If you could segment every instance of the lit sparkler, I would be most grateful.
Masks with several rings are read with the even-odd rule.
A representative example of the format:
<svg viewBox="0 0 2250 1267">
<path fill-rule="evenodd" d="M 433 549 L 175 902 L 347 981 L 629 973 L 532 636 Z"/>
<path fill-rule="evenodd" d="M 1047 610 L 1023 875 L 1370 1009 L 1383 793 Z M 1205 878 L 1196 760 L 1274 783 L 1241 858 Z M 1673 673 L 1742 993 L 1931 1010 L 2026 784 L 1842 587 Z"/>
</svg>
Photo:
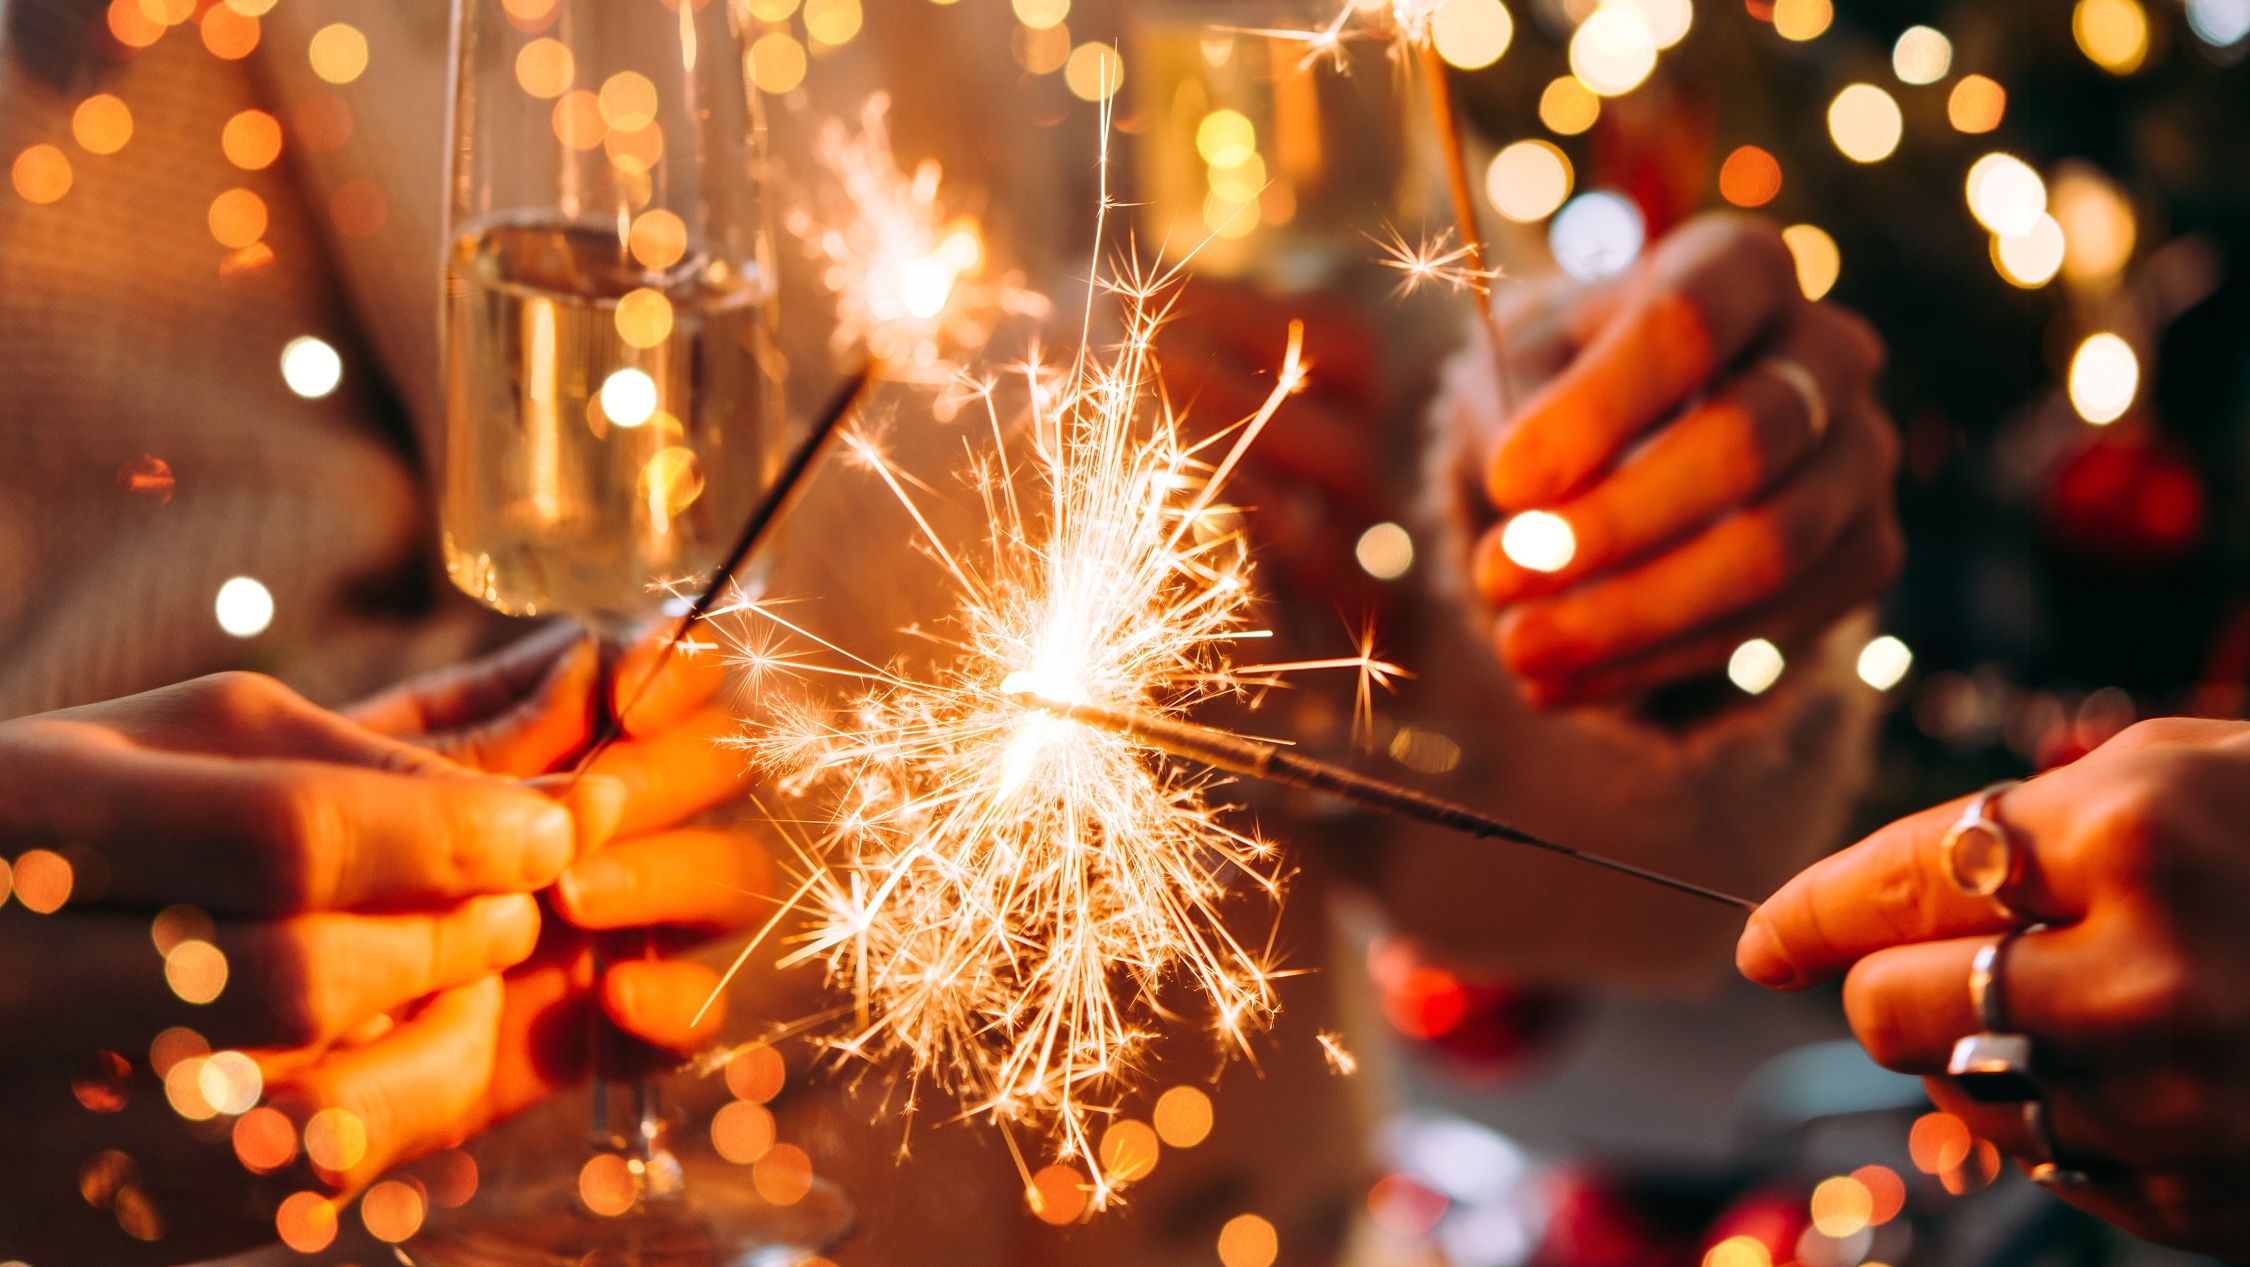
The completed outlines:
<svg viewBox="0 0 2250 1267">
<path fill-rule="evenodd" d="M 1190 436 L 1162 392 L 1153 345 L 1180 270 L 1152 274 L 1127 264 L 1099 279 L 1122 309 L 1123 339 L 1108 353 L 1098 351 L 1092 293 L 1076 358 L 1065 367 L 1022 366 L 976 391 L 993 443 L 968 480 L 989 531 L 981 544 L 948 539 L 926 511 L 929 492 L 864 432 L 846 437 L 851 457 L 885 485 L 916 526 L 919 548 L 955 597 L 952 627 L 928 662 L 873 662 L 812 631 L 793 607 L 743 600 L 740 656 L 755 682 L 840 674 L 853 696 L 840 710 L 770 695 L 765 722 L 741 740 L 788 793 L 820 803 L 824 830 L 808 847 L 808 876 L 786 904 L 804 923 L 783 963 L 818 961 L 855 1000 L 851 1027 L 828 1041 L 845 1054 L 905 1062 L 913 1078 L 962 1097 L 970 1115 L 1049 1136 L 1061 1157 L 1093 1157 L 1091 1125 L 1129 1091 L 1175 984 L 1195 995 L 1222 1044 L 1243 1049 L 1274 1012 L 1277 966 L 1263 940 L 1239 934 L 1259 903 L 1270 921 L 1285 872 L 1270 843 L 1225 823 L 1212 800 L 1213 773 L 1026 704 L 1024 692 L 1172 717 L 1218 697 L 1239 696 L 1300 670 L 1349 667 L 1374 682 L 1394 672 L 1369 654 L 1295 663 L 1235 663 L 1233 647 L 1271 635 L 1255 625 L 1247 541 L 1223 490 L 1251 446 L 1305 377 L 1301 327 L 1294 325 L 1272 389 L 1257 412 L 1203 439 Z M 1120 1179 L 1093 1166 L 1093 1206 L 1106 1204 Z M 1020 419 L 1000 404 L 1020 392 L 1029 401 Z"/>
<path fill-rule="evenodd" d="M 833 340 L 840 351 L 861 346 L 892 375 L 942 381 L 952 376 L 956 361 L 984 351 L 1000 323 L 1015 316 L 1035 320 L 1049 312 L 1047 298 L 1025 287 L 1017 274 L 994 274 L 979 219 L 948 201 L 939 163 L 927 159 L 905 172 L 895 156 L 888 126 L 889 96 L 878 93 L 864 102 L 856 131 L 835 118 L 824 121 L 816 133 L 813 154 L 834 183 L 813 193 L 785 215 L 785 225 L 821 265 L 821 283 L 836 295 L 838 321 Z"/>
</svg>

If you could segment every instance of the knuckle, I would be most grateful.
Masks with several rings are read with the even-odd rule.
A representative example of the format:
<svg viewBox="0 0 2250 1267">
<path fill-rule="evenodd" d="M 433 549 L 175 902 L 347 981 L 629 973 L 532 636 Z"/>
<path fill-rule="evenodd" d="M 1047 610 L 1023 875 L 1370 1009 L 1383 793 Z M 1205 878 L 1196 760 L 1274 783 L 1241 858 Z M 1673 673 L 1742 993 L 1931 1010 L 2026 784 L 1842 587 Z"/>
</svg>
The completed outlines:
<svg viewBox="0 0 2250 1267">
<path fill-rule="evenodd" d="M 2116 1035 L 2152 1038 L 2185 1033 L 2194 1025 L 2199 974 L 2192 956 L 2169 935 L 2151 930 L 2138 939 L 2133 951 L 2115 961 L 2098 986 L 2098 1024 Z"/>
<path fill-rule="evenodd" d="M 2198 727 L 2186 719 L 2171 717 L 2158 717 L 2140 720 L 2126 727 L 2110 740 L 2107 746 L 2118 749 L 2136 749 L 2174 745 L 2190 741 L 2199 735 Z"/>
<path fill-rule="evenodd" d="M 1909 1058 L 1906 1038 L 1899 1023 L 1899 1014 L 1892 1001 L 1890 992 L 1879 971 L 1863 961 L 1848 972 L 1843 985 L 1843 1004 L 1851 1029 L 1871 1059 L 1883 1067 L 1903 1072 Z"/>
<path fill-rule="evenodd" d="M 281 910 L 314 910 L 332 900 L 338 889 L 339 855 L 344 834 L 335 803 L 310 777 L 293 773 L 278 775 L 265 781 L 253 807 L 252 834 L 259 844 L 251 884 Z"/>
<path fill-rule="evenodd" d="M 276 680 L 263 674 L 236 670 L 212 674 L 189 683 L 185 692 L 202 713 L 224 726 L 235 727 L 253 725 L 268 720 L 296 696 Z"/>
<path fill-rule="evenodd" d="M 328 1002 L 330 973 L 326 970 L 318 927 L 307 921 L 295 921 L 275 926 L 260 940 L 252 955 L 252 975 L 263 1001 L 257 1026 L 259 1040 L 283 1047 L 309 1047 L 333 1037 L 335 1022 Z"/>
</svg>

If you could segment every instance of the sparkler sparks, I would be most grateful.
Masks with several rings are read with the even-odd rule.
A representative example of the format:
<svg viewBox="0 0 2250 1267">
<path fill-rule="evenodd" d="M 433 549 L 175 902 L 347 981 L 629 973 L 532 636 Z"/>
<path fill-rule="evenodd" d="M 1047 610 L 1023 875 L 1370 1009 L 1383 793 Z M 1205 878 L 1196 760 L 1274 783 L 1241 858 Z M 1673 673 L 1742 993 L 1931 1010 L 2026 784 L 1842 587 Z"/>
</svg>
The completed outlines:
<svg viewBox="0 0 2250 1267">
<path fill-rule="evenodd" d="M 1446 229 L 1412 244 L 1395 229 L 1390 229 L 1386 238 L 1374 239 L 1383 252 L 1382 264 L 1402 274 L 1396 290 L 1401 297 L 1412 294 L 1426 285 L 1437 285 L 1452 290 L 1469 290 L 1482 295 L 1501 274 L 1499 270 L 1480 267 L 1480 251 L 1473 245 L 1456 245 L 1454 230 Z"/>
<path fill-rule="evenodd" d="M 1364 688 L 1396 671 L 1367 654 L 1320 661 L 1234 665 L 1230 648 L 1271 634 L 1254 626 L 1248 545 L 1224 486 L 1307 371 L 1297 324 L 1269 394 L 1254 414 L 1198 439 L 1163 395 L 1153 344 L 1180 270 L 1152 274 L 1127 263 L 1098 278 L 1122 309 L 1123 337 L 1108 353 L 1097 350 L 1092 296 L 1078 354 L 1066 367 L 1021 366 L 977 391 L 993 445 L 965 480 L 986 528 L 982 543 L 950 539 L 925 501 L 936 496 L 864 432 L 848 438 L 853 458 L 893 494 L 956 608 L 927 658 L 876 663 L 817 633 L 793 606 L 739 602 L 741 656 L 767 697 L 767 723 L 740 740 L 785 792 L 819 806 L 820 836 L 806 844 L 807 877 L 787 904 L 803 923 L 782 963 L 818 962 L 855 999 L 850 1030 L 827 1041 L 844 1055 L 905 1062 L 913 1078 L 963 1098 L 967 1115 L 1050 1136 L 1060 1158 L 1094 1157 L 1092 1125 L 1130 1091 L 1174 986 L 1194 994 L 1222 1046 L 1243 1050 L 1274 1013 L 1277 968 L 1263 939 L 1240 936 L 1245 916 L 1275 911 L 1286 871 L 1268 842 L 1226 824 L 1213 800 L 1214 774 L 1026 704 L 1024 693 L 1173 717 L 1217 697 L 1240 696 L 1302 669 L 1356 668 Z M 841 677 L 853 695 L 845 707 L 823 707 L 782 687 Z M 1123 1178 L 1095 1168 L 1091 1206 L 1107 1205 Z M 1019 416 L 1000 403 L 1021 393 L 1027 403 Z"/>
<path fill-rule="evenodd" d="M 837 349 L 862 347 L 891 374 L 940 382 L 951 375 L 956 360 L 982 352 L 1003 320 L 1018 317 L 1035 320 L 1048 313 L 1048 301 L 1013 274 L 993 275 L 979 219 L 948 204 L 939 163 L 924 160 L 910 174 L 899 167 L 888 131 L 889 96 L 878 93 L 864 102 L 856 131 L 838 120 L 826 120 L 815 135 L 814 154 L 834 183 L 790 210 L 784 224 L 822 266 L 821 282 L 837 296 Z"/>
</svg>

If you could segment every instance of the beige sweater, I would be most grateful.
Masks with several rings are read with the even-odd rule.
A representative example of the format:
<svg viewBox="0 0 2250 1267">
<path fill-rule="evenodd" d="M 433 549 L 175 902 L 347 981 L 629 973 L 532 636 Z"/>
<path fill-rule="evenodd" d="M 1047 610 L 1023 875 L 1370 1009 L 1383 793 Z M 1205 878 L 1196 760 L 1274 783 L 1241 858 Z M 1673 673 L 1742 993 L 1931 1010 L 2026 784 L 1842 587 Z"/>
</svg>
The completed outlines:
<svg viewBox="0 0 2250 1267">
<path fill-rule="evenodd" d="M 266 18 L 263 47 L 247 62 L 218 61 L 184 28 L 129 58 L 105 55 L 95 0 L 1 0 L 0 159 L 46 142 L 70 155 L 75 184 L 52 206 L 0 193 L 0 717 L 117 695 L 225 667 L 265 668 L 324 700 L 342 699 L 506 633 L 438 577 L 425 460 L 437 414 L 435 330 L 445 29 L 438 1 L 285 0 Z M 1322 877 L 1307 874 L 1283 935 L 1298 961 L 1336 969 L 1288 983 L 1281 1027 L 1255 1072 L 1236 1066 L 1220 1087 L 1217 1134 L 1195 1152 L 1167 1158 L 1125 1211 L 1084 1228 L 1049 1230 L 1020 1213 L 1013 1171 L 988 1137 L 957 1129 L 922 1132 L 913 1163 L 892 1165 L 895 1131 L 843 1097 L 806 1095 L 789 1127 L 858 1198 L 862 1229 L 841 1263 L 1165 1263 L 1209 1260 L 1215 1228 L 1235 1212 L 1258 1211 L 1282 1227 L 1283 1263 L 1331 1262 L 1361 1196 L 1363 1117 L 1386 1094 L 1379 1059 L 1351 1083 L 1329 1076 L 1310 1036 L 1365 1008 L 1351 945 L 1331 954 Z M 1681 735 L 1607 716 L 1530 714 L 1450 625 L 1421 631 L 1423 683 L 1401 707 L 1446 712 L 1472 755 L 1448 788 L 1585 846 L 1761 892 L 1836 837 L 1867 739 L 1871 700 L 1849 682 L 1840 646 L 1753 708 Z M 1724 972 L 1731 919 L 1547 863 L 1358 824 L 1384 906 L 1403 925 L 1458 955 L 1558 978 L 1689 986 Z M 865 47 L 908 54 L 893 77 L 903 146 L 961 144 L 948 169 L 983 181 L 1057 252 L 1035 262 L 1081 267 L 1073 219 L 1040 210 L 1084 201 L 1084 136 L 1025 126 L 1005 98 L 1015 77 L 990 11 L 871 0 Z M 233 266 L 205 225 L 211 199 L 233 186 L 255 191 L 271 210 L 269 264 Z M 799 565 L 834 588 L 897 562 L 897 530 L 806 534 L 824 547 Z M 368 34 L 369 72 L 340 90 L 314 80 L 302 54 L 310 31 L 346 17 Z M 256 105 L 290 125 L 283 160 L 261 173 L 230 168 L 218 143 L 226 119 Z M 292 396 L 277 369 L 282 345 L 311 333 L 343 352 L 343 386 L 319 402 Z M 70 141 L 71 109 L 96 90 L 119 94 L 134 112 L 134 136 L 119 154 L 94 157 Z M 212 618 L 214 593 L 232 575 L 257 577 L 277 600 L 272 629 L 249 641 L 227 637 Z M 388 214 L 371 237 L 343 236 L 331 200 L 356 180 L 382 188 Z M 121 489 L 118 471 L 145 454 L 165 460 L 177 480 L 169 501 Z M 321 151 L 296 121 L 331 95 L 350 111 L 349 139 Z M 826 108 L 848 107 L 875 71 L 831 67 Z M 1181 1080 L 1208 1071 L 1208 1042 L 1193 1033 L 1179 1044 Z M 817 324 L 791 332 L 809 349 L 826 340 Z M 1351 1041 L 1371 1058 L 1381 1036 L 1360 1030 Z M 754 985 L 736 1010 L 754 1018 L 763 993 Z M 1074 27 L 1102 6 L 1083 0 Z"/>
</svg>

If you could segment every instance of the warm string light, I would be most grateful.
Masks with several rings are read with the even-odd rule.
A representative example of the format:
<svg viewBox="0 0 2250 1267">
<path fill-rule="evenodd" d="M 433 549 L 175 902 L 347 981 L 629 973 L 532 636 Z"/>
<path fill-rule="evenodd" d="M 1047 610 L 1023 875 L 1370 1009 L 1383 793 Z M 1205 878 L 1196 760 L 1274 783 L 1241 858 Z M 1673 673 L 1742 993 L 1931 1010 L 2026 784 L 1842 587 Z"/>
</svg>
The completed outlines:
<svg viewBox="0 0 2250 1267">
<path fill-rule="evenodd" d="M 1174 716 L 1213 698 L 1245 695 L 1299 669 L 1348 668 L 1377 683 L 1393 670 L 1365 654 L 1304 663 L 1235 664 L 1232 648 L 1270 635 L 1251 621 L 1250 559 L 1239 516 L 1223 499 L 1227 480 L 1306 373 L 1298 326 L 1261 408 L 1212 436 L 1193 440 L 1163 394 L 1153 345 L 1183 264 L 1156 275 L 1127 264 L 1099 278 L 1122 309 L 1124 336 L 1110 353 L 1097 352 L 1091 296 L 1079 354 L 1065 367 L 1024 366 L 975 390 L 994 448 L 969 473 L 988 527 L 981 546 L 941 534 L 923 507 L 923 486 L 866 433 L 849 437 L 851 457 L 894 495 L 956 605 L 954 627 L 927 663 L 876 664 L 811 631 L 797 607 L 746 601 L 732 608 L 740 658 L 760 691 L 762 724 L 740 740 L 788 793 L 819 805 L 822 832 L 805 845 L 809 871 L 784 910 L 804 923 L 783 963 L 818 961 L 853 998 L 848 1026 L 825 1041 L 844 1056 L 904 1062 L 907 1106 L 925 1083 L 962 1098 L 968 1115 L 1047 1137 L 1058 1159 L 1097 1158 L 1096 1124 L 1129 1092 L 1160 1019 L 1159 991 L 1184 983 L 1224 1047 L 1243 1049 L 1274 1012 L 1277 969 L 1265 940 L 1239 936 L 1231 905 L 1278 901 L 1285 868 L 1268 842 L 1226 824 L 1211 797 L 1212 775 L 1153 756 L 1144 746 L 1025 707 L 1020 690 Z M 839 676 L 854 693 L 843 707 L 819 706 L 788 687 Z M 1058 1208 L 1054 1183 L 1018 1155 L 1029 1201 L 1039 1212 Z M 1096 1165 L 1085 1205 L 1101 1209 L 1128 1177 Z M 1000 404 L 1020 391 L 1027 402 L 1020 417 Z"/>
</svg>

